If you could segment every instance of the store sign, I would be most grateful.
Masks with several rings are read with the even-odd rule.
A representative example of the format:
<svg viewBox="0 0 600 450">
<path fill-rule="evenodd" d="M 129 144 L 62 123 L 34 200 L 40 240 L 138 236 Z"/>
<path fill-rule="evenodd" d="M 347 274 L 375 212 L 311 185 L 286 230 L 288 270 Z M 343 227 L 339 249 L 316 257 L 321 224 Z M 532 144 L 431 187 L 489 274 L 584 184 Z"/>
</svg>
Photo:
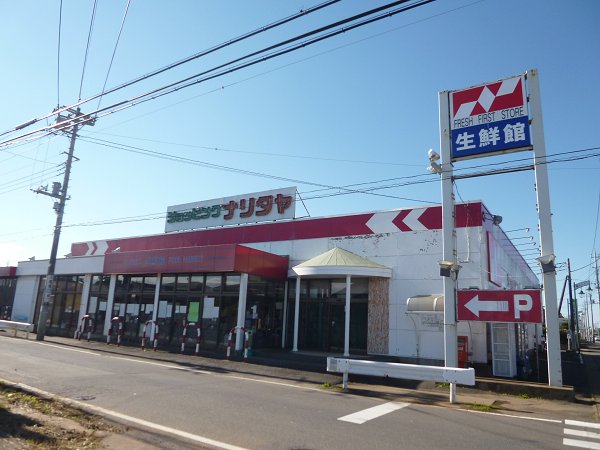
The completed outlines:
<svg viewBox="0 0 600 450">
<path fill-rule="evenodd" d="M 271 191 L 267 191 L 211 200 L 171 206 L 167 210 L 167 218 L 164 232 L 170 232 L 211 227 L 287 219 L 295 218 L 295 201 L 296 187 L 290 187 Z"/>
<path fill-rule="evenodd" d="M 526 149 L 531 146 L 527 98 L 524 75 L 514 77 L 461 90 L 450 92 L 451 160 L 468 159 L 493 154 Z"/>
<path fill-rule="evenodd" d="M 541 290 L 529 289 L 527 290 L 457 290 L 457 317 L 459 321 L 507 322 L 532 323 L 542 323 L 542 311 Z"/>
</svg>

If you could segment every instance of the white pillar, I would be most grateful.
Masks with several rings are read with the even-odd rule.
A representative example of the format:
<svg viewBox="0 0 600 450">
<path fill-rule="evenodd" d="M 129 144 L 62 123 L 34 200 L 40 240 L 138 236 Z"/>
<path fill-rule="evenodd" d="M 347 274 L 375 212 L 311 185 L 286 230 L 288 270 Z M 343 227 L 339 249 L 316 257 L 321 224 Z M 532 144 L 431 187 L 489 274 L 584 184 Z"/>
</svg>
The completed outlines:
<svg viewBox="0 0 600 450">
<path fill-rule="evenodd" d="M 529 93 L 531 132 L 532 136 L 538 212 L 538 219 L 540 235 L 541 256 L 554 255 L 549 187 L 541 104 L 538 73 L 535 68 L 527 72 L 527 82 Z M 554 386 L 563 386 L 562 376 L 557 298 L 556 271 L 542 273 L 542 280 L 544 296 L 547 340 L 547 353 L 549 385 Z"/>
<path fill-rule="evenodd" d="M 350 311 L 351 289 L 351 276 L 347 274 L 346 279 L 346 286 L 345 309 L 345 323 L 344 346 L 344 356 L 349 357 L 350 324 Z"/>
<path fill-rule="evenodd" d="M 238 305 L 237 326 L 235 349 L 237 351 L 241 351 L 243 347 L 244 338 L 244 334 L 241 329 L 245 327 L 246 303 L 247 297 L 248 275 L 247 273 L 242 273 L 240 279 L 240 285 Z"/>
<path fill-rule="evenodd" d="M 77 328 L 79 325 L 84 315 L 86 315 L 88 306 L 90 289 L 91 289 L 92 275 L 87 273 L 84 277 L 84 283 L 82 289 L 79 312 L 77 322 Z"/>
<path fill-rule="evenodd" d="M 105 321 L 103 331 L 103 335 L 106 336 L 108 335 L 108 332 L 111 325 L 112 313 L 116 283 L 117 275 L 114 274 L 110 276 L 109 289 L 107 299 L 107 304 L 106 308 Z"/>
<path fill-rule="evenodd" d="M 292 352 L 298 352 L 298 338 L 299 316 L 300 293 L 301 283 L 301 278 L 299 275 L 296 280 L 295 304 L 294 319 L 294 328 L 293 347 Z"/>
<path fill-rule="evenodd" d="M 451 157 L 449 96 L 447 92 L 440 92 L 439 97 L 440 131 L 440 148 L 442 168 L 441 179 L 442 207 L 443 261 L 457 262 L 456 254 L 455 207 L 452 178 L 453 174 L 453 168 Z M 458 367 L 457 338 L 456 311 L 455 297 L 456 289 L 456 280 L 452 277 L 446 275 L 443 279 L 444 305 L 444 358 L 446 367 Z M 450 402 L 454 404 L 456 393 L 456 383 L 450 383 Z"/>
<path fill-rule="evenodd" d="M 149 339 L 151 343 L 154 339 L 154 335 L 156 330 L 156 326 L 158 314 L 159 297 L 160 291 L 160 286 L 162 277 L 161 274 L 157 274 L 154 301 L 154 305 L 152 318 L 153 322 L 151 328 L 150 339 Z M 160 335 L 160 329 L 159 332 Z"/>
<path fill-rule="evenodd" d="M 287 319 L 288 287 L 288 282 L 286 279 L 285 284 L 284 291 L 283 314 L 282 334 L 281 345 L 282 349 L 286 348 L 285 347 L 286 342 L 287 324 Z"/>
</svg>

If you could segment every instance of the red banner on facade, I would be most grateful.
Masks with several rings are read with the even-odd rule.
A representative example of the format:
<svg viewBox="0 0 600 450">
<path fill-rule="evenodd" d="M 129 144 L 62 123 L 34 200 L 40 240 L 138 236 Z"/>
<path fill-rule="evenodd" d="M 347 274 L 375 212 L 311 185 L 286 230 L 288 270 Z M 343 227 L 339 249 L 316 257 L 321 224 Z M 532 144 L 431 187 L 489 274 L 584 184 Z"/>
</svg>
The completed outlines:
<svg viewBox="0 0 600 450">
<path fill-rule="evenodd" d="M 236 245 L 219 245 L 215 246 L 188 247 L 141 251 L 108 253 L 105 257 L 103 273 L 108 274 L 176 273 L 237 272 L 261 276 L 268 278 L 283 279 L 287 277 L 288 263 L 287 258 L 247 247 Z"/>
</svg>

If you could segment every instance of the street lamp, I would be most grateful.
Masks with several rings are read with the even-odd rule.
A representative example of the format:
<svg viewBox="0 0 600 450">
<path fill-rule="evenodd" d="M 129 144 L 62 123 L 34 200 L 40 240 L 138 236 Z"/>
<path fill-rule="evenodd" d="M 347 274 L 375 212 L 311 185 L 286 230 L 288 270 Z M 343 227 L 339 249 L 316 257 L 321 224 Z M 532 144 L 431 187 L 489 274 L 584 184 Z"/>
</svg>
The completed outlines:
<svg viewBox="0 0 600 450">
<path fill-rule="evenodd" d="M 588 287 L 587 291 L 589 295 L 590 302 L 591 322 L 591 333 L 592 343 L 595 343 L 595 331 L 594 324 L 593 307 L 594 303 L 592 297 L 592 289 L 590 285 L 588 285 Z"/>
<path fill-rule="evenodd" d="M 585 307 L 585 316 L 587 320 L 588 336 L 588 340 L 589 338 L 593 344 L 595 341 L 594 321 L 593 314 L 593 307 L 594 303 L 592 297 L 592 292 L 591 286 L 588 285 L 585 293 L 581 287 L 579 294 L 585 299 L 585 294 L 589 295 L 590 316 L 588 316 L 588 303 L 586 300 Z M 591 332 L 589 331 L 591 328 Z"/>
</svg>

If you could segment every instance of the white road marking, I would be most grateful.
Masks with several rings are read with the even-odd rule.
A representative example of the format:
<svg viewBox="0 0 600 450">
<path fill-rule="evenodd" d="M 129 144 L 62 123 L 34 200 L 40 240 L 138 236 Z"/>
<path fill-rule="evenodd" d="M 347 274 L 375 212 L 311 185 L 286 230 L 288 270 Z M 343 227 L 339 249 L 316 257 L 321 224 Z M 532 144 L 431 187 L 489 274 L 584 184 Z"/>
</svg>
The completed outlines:
<svg viewBox="0 0 600 450">
<path fill-rule="evenodd" d="M 577 430 L 565 428 L 563 432 L 567 435 L 596 439 L 600 439 L 600 433 L 597 433 L 580 430 Z"/>
<path fill-rule="evenodd" d="M 72 351 L 77 352 L 84 353 L 96 356 L 102 356 L 100 353 L 96 353 L 89 350 L 85 350 L 68 347 L 53 344 L 42 342 L 31 342 L 38 344 L 60 349 Z"/>
<path fill-rule="evenodd" d="M 563 445 L 568 446 L 598 450 L 600 449 L 600 443 L 596 443 L 585 441 L 570 439 L 564 438 L 563 441 Z"/>
<path fill-rule="evenodd" d="M 393 402 L 389 402 L 348 415 L 338 418 L 337 420 L 349 422 L 357 424 L 362 424 L 368 421 L 392 412 L 409 406 L 409 403 Z"/>
<path fill-rule="evenodd" d="M 182 371 L 190 372 L 223 377 L 240 380 L 286 387 L 305 390 L 312 390 L 322 392 L 329 392 L 320 388 L 308 386 L 286 383 L 260 379 L 235 375 L 221 374 L 216 372 L 206 371 L 198 369 L 185 368 L 180 366 L 164 363 L 149 361 L 137 358 L 132 358 L 102 353 L 102 354 L 93 352 L 88 350 L 83 350 L 70 347 L 64 346 L 41 342 L 30 342 L 64 350 L 84 353 L 96 356 L 101 356 L 142 364 L 152 365 L 160 367 Z"/>
<path fill-rule="evenodd" d="M 463 409 L 459 410 L 470 413 L 489 415 L 494 415 L 509 418 L 522 419 L 538 421 L 553 423 L 562 423 L 562 420 L 550 419 L 541 418 L 525 416 L 507 414 L 482 411 L 471 410 Z"/>
<path fill-rule="evenodd" d="M 594 423 L 579 421 L 569 420 L 565 420 L 565 425 L 576 426 L 588 428 L 600 429 L 600 423 Z"/>
<path fill-rule="evenodd" d="M 586 440 L 563 438 L 563 445 L 583 448 L 600 450 L 600 442 L 594 442 Z M 574 436 L 587 439 L 600 440 L 600 433 L 568 428 L 564 428 L 564 435 Z M 565 425 L 568 426 L 596 429 L 600 429 L 600 424 L 573 420 L 565 420 Z"/>
<path fill-rule="evenodd" d="M 44 397 L 55 399 L 68 404 L 73 405 L 84 410 L 114 418 L 148 428 L 168 434 L 187 439 L 200 443 L 227 450 L 248 450 L 244 448 L 212 439 L 155 423 L 89 404 L 53 394 L 21 383 L 15 383 L 3 380 L 4 383 L 16 386 Z"/>
</svg>

